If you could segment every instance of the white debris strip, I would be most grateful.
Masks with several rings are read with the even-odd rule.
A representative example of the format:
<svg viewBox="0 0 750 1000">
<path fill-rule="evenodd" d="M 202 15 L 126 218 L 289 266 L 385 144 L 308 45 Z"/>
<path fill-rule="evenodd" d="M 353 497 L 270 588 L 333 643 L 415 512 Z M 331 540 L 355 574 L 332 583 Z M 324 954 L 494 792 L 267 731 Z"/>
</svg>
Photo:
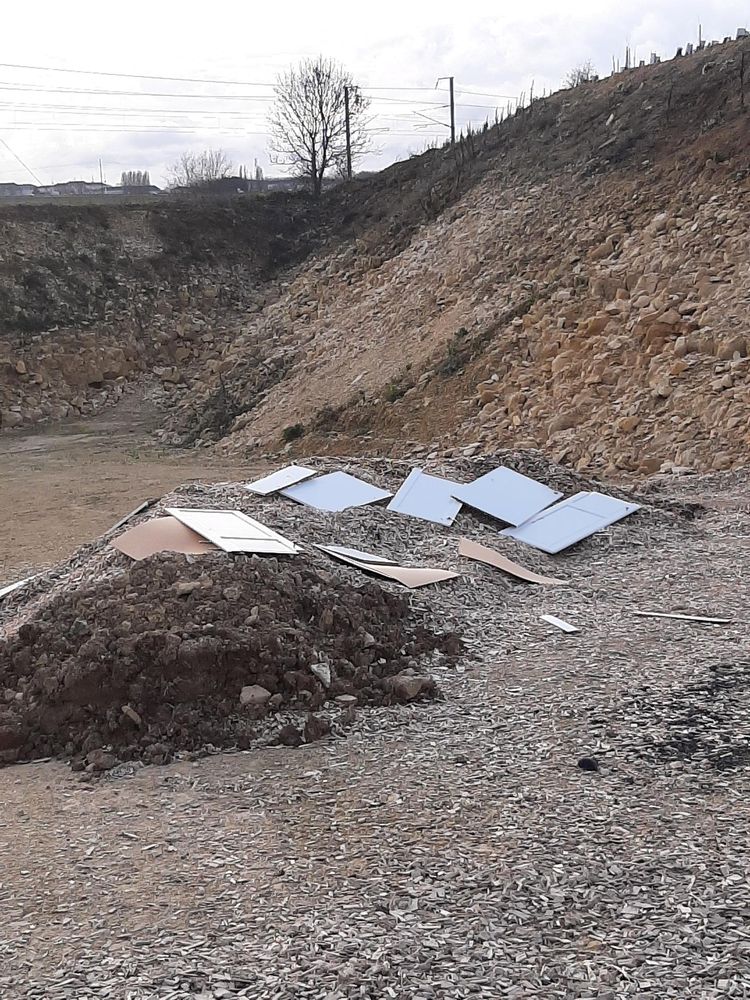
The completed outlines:
<svg viewBox="0 0 750 1000">
<path fill-rule="evenodd" d="M 571 624 L 564 620 L 556 616 L 549 614 L 545 614 L 541 616 L 541 620 L 557 628 L 566 633 L 575 633 L 580 631 L 580 628 Z"/>
<path fill-rule="evenodd" d="M 265 496 L 289 487 L 310 477 L 315 475 L 315 470 L 300 466 L 291 465 L 277 471 L 244 486 L 250 492 Z"/>
<path fill-rule="evenodd" d="M 0 769 L 2 868 L 0 875 L 0 995 L 15 1000 L 187 1000 L 244 997 L 253 1000 L 475 1000 L 718 1000 L 747 996 L 748 933 L 747 844 L 750 839 L 750 661 L 744 652 L 749 585 L 736 568 L 750 501 L 750 474 L 730 477 L 691 477 L 635 497 L 642 511 L 555 558 L 516 542 L 473 518 L 452 529 L 366 507 L 333 516 L 225 486 L 188 486 L 163 501 L 171 506 L 238 506 L 289 537 L 383 553 L 399 561 L 461 570 L 460 579 L 408 595 L 415 614 L 427 624 L 462 630 L 467 654 L 455 668 L 438 655 L 431 666 L 444 698 L 425 705 L 360 710 L 328 740 L 297 749 L 277 748 L 178 761 L 166 768 L 123 766 L 120 778 L 83 785 L 61 762 Z M 462 535 L 526 563 L 536 573 L 569 579 L 561 612 L 585 624 L 585 642 L 539 627 L 551 593 L 457 556 Z M 508 454 L 505 463 L 568 494 L 597 486 L 536 456 Z M 733 619 L 720 629 L 678 629 L 628 611 L 649 604 Z M 400 463 L 373 461 L 347 465 L 352 472 L 394 488 L 409 471 Z M 311 546 L 302 557 L 362 584 L 360 571 L 332 561 Z M 487 471 L 482 462 L 437 464 L 434 473 L 468 479 Z M 44 585 L 45 577 L 0 604 L 0 622 Z M 119 566 L 125 557 L 102 544 L 102 566 Z M 582 770 L 581 759 L 596 759 L 597 770 Z M 76 575 L 75 559 L 59 574 Z"/>
</svg>

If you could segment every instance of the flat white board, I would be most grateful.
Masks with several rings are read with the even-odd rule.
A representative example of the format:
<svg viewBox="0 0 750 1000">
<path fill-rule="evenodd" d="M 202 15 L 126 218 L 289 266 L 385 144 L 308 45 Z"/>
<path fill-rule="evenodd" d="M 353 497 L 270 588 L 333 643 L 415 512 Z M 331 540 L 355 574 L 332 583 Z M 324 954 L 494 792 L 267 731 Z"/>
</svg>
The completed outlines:
<svg viewBox="0 0 750 1000">
<path fill-rule="evenodd" d="M 580 631 L 579 627 L 574 626 L 567 622 L 555 616 L 548 614 L 542 616 L 542 621 L 554 626 L 559 629 L 567 633 L 575 633 Z"/>
<path fill-rule="evenodd" d="M 461 502 L 455 499 L 455 492 L 461 485 L 452 481 L 424 473 L 421 469 L 414 469 L 401 486 L 386 509 L 443 525 L 452 525 L 461 508 Z"/>
<path fill-rule="evenodd" d="M 293 543 L 276 532 L 238 510 L 192 509 L 168 508 L 167 513 L 176 518 L 182 523 L 223 550 L 229 552 L 245 552 L 261 554 L 296 554 L 299 550 Z"/>
<path fill-rule="evenodd" d="M 453 495 L 462 502 L 489 515 L 514 526 L 520 525 L 561 498 L 563 494 L 519 473 L 505 467 L 499 467 L 469 484 L 459 486 Z"/>
<path fill-rule="evenodd" d="M 395 560 L 382 557 L 375 554 L 349 547 L 333 545 L 316 545 L 317 548 L 331 555 L 340 556 L 366 563 L 371 563 L 387 565 L 391 565 L 395 564 Z"/>
<path fill-rule="evenodd" d="M 583 491 L 548 508 L 518 527 L 507 528 L 501 533 L 552 554 L 557 553 L 638 510 L 639 504 L 630 503 L 596 492 Z"/>
<path fill-rule="evenodd" d="M 251 483 L 245 485 L 245 489 L 256 494 L 266 496 L 295 484 L 314 475 L 315 470 L 299 466 L 291 465 L 268 475 Z"/>
<path fill-rule="evenodd" d="M 295 485 L 281 491 L 281 495 L 322 511 L 339 512 L 349 508 L 374 503 L 391 497 L 393 493 L 377 488 L 362 480 L 341 471 L 337 471 Z"/>
<path fill-rule="evenodd" d="M 37 577 L 33 576 L 32 577 L 26 578 L 9 585 L 0 588 L 0 599 L 1 599 L 20 589 Z"/>
</svg>

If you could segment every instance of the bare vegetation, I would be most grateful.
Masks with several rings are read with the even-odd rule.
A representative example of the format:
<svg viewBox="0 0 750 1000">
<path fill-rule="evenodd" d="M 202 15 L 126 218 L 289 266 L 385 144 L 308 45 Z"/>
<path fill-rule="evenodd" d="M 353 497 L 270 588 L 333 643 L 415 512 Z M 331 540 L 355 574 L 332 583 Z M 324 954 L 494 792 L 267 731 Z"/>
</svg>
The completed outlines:
<svg viewBox="0 0 750 1000">
<path fill-rule="evenodd" d="M 306 179 L 313 194 L 319 197 L 325 176 L 333 170 L 342 176 L 346 174 L 347 135 L 346 108 L 348 98 L 350 130 L 349 137 L 352 162 L 362 156 L 369 146 L 369 136 L 366 129 L 366 115 L 369 103 L 346 70 L 331 59 L 306 60 L 278 77 L 276 87 L 276 104 L 271 116 L 272 141 L 271 148 L 279 163 L 289 167 L 299 176 Z"/>
</svg>

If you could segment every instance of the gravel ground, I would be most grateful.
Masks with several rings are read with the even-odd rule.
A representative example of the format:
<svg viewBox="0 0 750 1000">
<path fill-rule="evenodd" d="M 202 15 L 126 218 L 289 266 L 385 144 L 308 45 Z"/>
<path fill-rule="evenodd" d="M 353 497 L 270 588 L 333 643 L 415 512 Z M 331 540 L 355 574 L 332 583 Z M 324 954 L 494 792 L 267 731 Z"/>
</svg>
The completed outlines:
<svg viewBox="0 0 750 1000">
<path fill-rule="evenodd" d="M 750 656 L 746 650 L 748 586 L 739 567 L 749 541 L 750 474 L 658 481 L 640 496 L 644 510 L 555 559 L 498 537 L 492 526 L 464 512 L 451 530 L 371 509 L 330 517 L 278 500 L 241 496 L 232 486 L 190 487 L 180 497 L 204 503 L 224 497 L 297 540 L 346 543 L 461 570 L 462 579 L 408 595 L 419 617 L 464 631 L 468 655 L 456 666 L 433 663 L 445 699 L 430 704 L 363 710 L 348 734 L 298 749 L 274 748 L 181 761 L 164 768 L 127 767 L 99 783 L 82 783 L 59 762 L 39 763 L 1 770 L 0 996 L 47 998 L 326 998 L 683 998 L 750 997 L 750 897 L 747 843 L 750 836 Z M 455 555 L 460 534 L 497 547 L 535 570 L 570 579 L 570 587 L 543 589 L 521 584 Z M 583 481 L 532 456 L 517 456 L 516 466 L 570 492 Z M 730 617 L 732 624 L 716 626 L 635 617 L 633 608 Z M 378 483 L 398 485 L 400 471 L 392 462 L 358 463 Z M 546 612 L 578 624 L 581 632 L 568 636 L 538 620 Z M 596 758 L 598 771 L 576 766 L 582 757 Z M 339 565 L 335 571 L 361 581 L 358 572 Z M 484 469 L 465 462 L 466 479 Z"/>
</svg>

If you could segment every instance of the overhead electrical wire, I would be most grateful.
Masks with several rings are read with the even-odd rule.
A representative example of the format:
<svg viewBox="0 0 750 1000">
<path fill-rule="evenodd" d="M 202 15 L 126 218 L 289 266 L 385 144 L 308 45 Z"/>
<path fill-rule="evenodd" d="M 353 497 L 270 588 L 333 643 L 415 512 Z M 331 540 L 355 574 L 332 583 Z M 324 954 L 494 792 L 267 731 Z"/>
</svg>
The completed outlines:
<svg viewBox="0 0 750 1000">
<path fill-rule="evenodd" d="M 16 131 L 45 131 L 61 133 L 192 134 L 210 133 L 235 138 L 270 135 L 269 130 L 247 127 L 265 125 L 267 108 L 275 100 L 274 83 L 243 80 L 188 77 L 91 70 L 0 62 L 3 69 L 72 74 L 138 80 L 197 84 L 205 86 L 268 88 L 271 93 L 212 93 L 111 89 L 101 87 L 67 86 L 10 80 L 0 81 L 0 91 L 50 97 L 47 101 L 32 102 L 0 101 L 0 115 L 22 113 L 23 118 L 0 123 L 0 129 Z M 374 116 L 369 134 L 428 139 L 446 135 L 430 125 L 446 130 L 450 124 L 429 115 L 448 110 L 445 91 L 429 87 L 392 86 L 361 87 L 362 93 L 369 97 Z M 170 101 L 191 101 L 192 107 L 135 107 L 129 101 L 127 106 L 85 103 L 84 99 L 91 96 Z M 468 124 L 475 120 L 472 111 L 494 112 L 498 105 L 469 103 L 458 99 L 454 105 L 457 118 Z M 516 101 L 512 96 L 457 87 L 455 94 Z M 229 102 L 247 102 L 255 107 L 197 107 L 198 103 Z M 3 145 L 37 182 L 41 183 L 29 166 L 0 138 Z M 75 103 L 56 103 L 54 96 L 70 94 L 83 98 Z M 399 105 L 399 111 L 388 112 L 387 105 Z M 405 129 L 406 124 L 414 124 L 411 132 Z M 56 121 L 47 120 L 53 114 Z"/>
</svg>

